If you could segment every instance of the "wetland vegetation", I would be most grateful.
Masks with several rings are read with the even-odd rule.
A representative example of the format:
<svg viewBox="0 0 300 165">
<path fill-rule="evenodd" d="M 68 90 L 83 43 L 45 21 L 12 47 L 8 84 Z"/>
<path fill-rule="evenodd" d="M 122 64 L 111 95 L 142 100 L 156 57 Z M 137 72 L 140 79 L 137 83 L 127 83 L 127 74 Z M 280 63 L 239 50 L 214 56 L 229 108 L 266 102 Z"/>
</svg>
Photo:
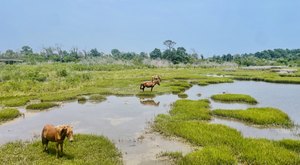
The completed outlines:
<svg viewBox="0 0 300 165">
<path fill-rule="evenodd" d="M 0 147 L 0 159 L 1 163 L 10 165 L 11 164 L 75 164 L 106 164 L 111 165 L 122 164 L 121 158 L 121 154 L 110 140 L 102 136 L 80 134 L 76 134 L 74 137 L 74 142 L 65 141 L 64 146 L 64 156 L 58 159 L 55 156 L 56 153 L 55 148 L 55 143 L 51 142 L 49 144 L 49 153 L 43 152 L 40 140 L 29 142 L 25 142 L 21 141 L 13 142 L 8 143 Z"/>
<path fill-rule="evenodd" d="M 200 113 L 199 109 L 205 109 L 203 114 L 210 115 L 209 111 L 208 101 L 203 101 L 208 104 L 201 106 L 197 106 L 197 108 L 192 108 L 194 103 L 193 101 L 185 100 L 177 100 L 170 111 L 170 115 L 158 115 L 155 120 L 153 128 L 167 136 L 178 136 L 195 145 L 204 148 L 195 151 L 183 157 L 177 156 L 178 160 L 175 162 L 178 164 L 219 164 L 217 163 L 226 164 L 289 164 L 300 164 L 299 152 L 295 149 L 299 145 L 299 141 L 275 141 L 263 139 L 256 139 L 246 138 L 241 135 L 241 133 L 234 129 L 220 124 L 211 124 L 206 120 L 210 118 L 205 116 L 204 121 L 202 116 L 190 118 L 185 114 L 203 113 L 203 110 Z M 177 104 L 180 104 L 183 113 L 176 113 L 178 108 Z M 204 102 L 200 100 L 199 102 Z"/>
<path fill-rule="evenodd" d="M 21 114 L 18 109 L 14 108 L 3 108 L 5 109 L 0 109 L 0 123 L 6 121 L 11 120 L 20 116 L 21 116 Z"/>
<path fill-rule="evenodd" d="M 218 116 L 231 118 L 240 120 L 252 124 L 264 126 L 273 126 L 290 127 L 293 125 L 288 115 L 280 110 L 275 108 L 266 107 L 264 108 L 249 108 L 245 110 L 227 110 L 217 109 L 212 111 L 212 114 Z"/>
<path fill-rule="evenodd" d="M 57 106 L 59 106 L 59 104 L 55 103 L 47 102 L 43 102 L 41 103 L 31 104 L 27 106 L 26 105 L 26 109 L 31 110 L 42 110 L 51 108 Z"/>
<path fill-rule="evenodd" d="M 106 65 L 75 63 L 42 63 L 35 65 L 22 64 L 18 65 L 2 65 L 0 72 L 0 104 L 4 107 L 16 107 L 25 105 L 32 100 L 40 100 L 44 103 L 72 100 L 84 100 L 82 95 L 89 95 L 90 99 L 103 100 L 109 95 L 126 96 L 136 96 L 142 98 L 151 98 L 164 94 L 175 94 L 186 98 L 185 91 L 195 85 L 206 85 L 218 83 L 231 83 L 238 79 L 300 84 L 300 78 L 296 76 L 283 76 L 270 70 L 246 70 L 239 68 L 231 70 L 221 67 L 196 67 L 187 65 L 183 66 L 160 67 L 144 65 L 130 65 L 124 64 Z M 153 126 L 154 130 L 168 136 L 179 136 L 193 145 L 203 148 L 183 156 L 179 154 L 170 154 L 178 164 L 196 163 L 209 164 L 219 163 L 224 164 L 300 164 L 298 145 L 298 140 L 275 141 L 263 139 L 256 139 L 246 138 L 237 130 L 221 124 L 209 124 L 214 115 L 221 115 L 222 110 L 210 111 L 210 101 L 206 99 L 198 100 L 183 99 L 177 101 L 173 104 L 169 115 L 161 114 L 156 117 Z M 40 145 L 40 141 L 30 143 L 18 142 L 9 143 L 1 147 L 0 153 L 17 153 L 21 150 L 28 150 L 28 153 L 19 154 L 14 161 L 26 160 L 40 163 L 44 160 L 57 163 L 76 163 L 80 164 L 84 161 L 93 163 L 93 159 L 114 164 L 120 163 L 120 153 L 112 148 L 103 152 L 112 153 L 112 155 L 102 155 L 103 150 L 85 147 L 98 152 L 90 158 L 83 158 L 81 151 L 71 148 L 76 145 L 85 145 L 89 143 L 96 144 L 99 140 L 91 142 L 84 141 L 84 135 L 77 135 L 79 140 L 82 136 L 84 142 L 71 144 L 67 143 L 65 148 L 66 156 L 58 160 L 54 160 L 54 156 L 43 153 L 33 154 Z M 291 122 L 284 114 L 272 109 L 258 110 L 253 109 L 237 111 L 225 110 L 235 115 L 226 114 L 225 116 L 257 124 L 283 126 L 292 126 Z M 153 92 L 147 91 L 143 92 L 138 89 L 141 82 L 151 80 L 151 75 L 160 74 L 162 81 L 161 85 L 154 88 Z M 12 160 L 15 156 L 8 154 L 5 158 L 1 156 L 2 161 L 8 164 L 16 164 Z M 212 74 L 220 77 L 207 77 Z M 113 157 L 107 161 L 107 157 Z"/>
<path fill-rule="evenodd" d="M 248 95 L 242 94 L 215 94 L 217 95 L 212 95 L 211 98 L 216 101 L 229 102 L 237 102 L 253 104 L 257 104 L 258 102 L 252 97 Z"/>
<path fill-rule="evenodd" d="M 223 83 L 232 82 L 236 79 L 243 79 L 278 82 L 277 81 L 288 83 L 300 83 L 299 77 L 282 77 L 277 73 L 266 70 L 251 71 L 239 69 L 232 71 L 227 71 L 222 68 L 196 68 L 192 67 L 174 68 L 147 68 L 147 66 L 136 66 L 113 65 L 109 68 L 107 65 L 79 64 L 70 63 L 66 64 L 57 63 L 49 64 L 44 64 L 35 65 L 5 65 L 1 66 L 0 75 L 1 79 L 0 88 L 0 104 L 7 107 L 12 107 L 24 105 L 33 99 L 39 99 L 43 101 L 56 101 L 75 100 L 78 96 L 86 94 L 117 95 L 149 95 L 153 96 L 159 94 L 168 93 L 172 93 L 176 94 L 181 93 L 192 86 L 192 84 L 200 84 Z M 143 93 L 138 89 L 138 85 L 143 81 L 147 80 L 151 80 L 151 76 L 159 73 L 164 81 L 161 86 L 155 87 L 153 92 Z M 206 77 L 207 74 L 231 75 L 231 77 Z M 41 81 L 38 76 L 45 76 L 46 78 Z"/>
</svg>

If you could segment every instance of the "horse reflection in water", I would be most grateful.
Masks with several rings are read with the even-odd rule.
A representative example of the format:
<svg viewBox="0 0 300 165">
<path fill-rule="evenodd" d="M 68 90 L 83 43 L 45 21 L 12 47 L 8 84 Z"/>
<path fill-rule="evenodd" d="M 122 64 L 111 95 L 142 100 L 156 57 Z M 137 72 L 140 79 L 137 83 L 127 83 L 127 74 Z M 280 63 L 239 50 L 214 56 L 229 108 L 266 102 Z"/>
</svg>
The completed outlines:
<svg viewBox="0 0 300 165">
<path fill-rule="evenodd" d="M 157 102 L 153 101 L 155 100 L 149 99 L 145 100 L 141 99 L 140 102 L 140 103 L 144 105 L 155 106 L 159 106 L 160 102 L 159 101 Z"/>
</svg>

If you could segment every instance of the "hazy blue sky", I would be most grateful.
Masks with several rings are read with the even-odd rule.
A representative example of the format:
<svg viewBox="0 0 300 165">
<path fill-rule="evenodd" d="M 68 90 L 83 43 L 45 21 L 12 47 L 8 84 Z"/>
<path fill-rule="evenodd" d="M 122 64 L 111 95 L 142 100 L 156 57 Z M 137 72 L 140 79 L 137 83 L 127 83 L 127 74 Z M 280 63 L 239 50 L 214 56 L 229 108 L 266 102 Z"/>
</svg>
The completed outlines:
<svg viewBox="0 0 300 165">
<path fill-rule="evenodd" d="M 44 47 L 53 46 L 57 44 L 68 51 L 72 46 L 81 49 L 87 49 L 96 48 L 100 51 L 107 52 L 117 47 L 120 51 L 149 52 L 156 48 L 164 49 L 163 40 L 170 39 L 177 42 L 177 46 L 183 46 L 190 52 L 191 48 L 207 56 L 216 54 L 253 52 L 266 49 L 281 48 L 300 48 L 300 1 L 296 0 L 46 0 L 1 0 L 0 5 L 0 52 L 9 49 L 18 50 L 24 45 L 30 45 L 35 51 L 39 51 Z"/>
</svg>

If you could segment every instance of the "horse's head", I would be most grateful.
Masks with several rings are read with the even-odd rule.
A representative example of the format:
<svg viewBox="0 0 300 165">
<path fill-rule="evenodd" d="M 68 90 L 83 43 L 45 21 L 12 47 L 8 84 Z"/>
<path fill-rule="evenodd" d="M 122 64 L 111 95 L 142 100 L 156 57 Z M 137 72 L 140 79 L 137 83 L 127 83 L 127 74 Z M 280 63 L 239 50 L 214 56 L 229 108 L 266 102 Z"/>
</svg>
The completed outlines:
<svg viewBox="0 0 300 165">
<path fill-rule="evenodd" d="M 73 128 L 71 126 L 67 125 L 60 125 L 56 127 L 59 135 L 59 138 L 66 137 L 67 137 L 70 142 L 74 141 L 73 140 Z"/>
<path fill-rule="evenodd" d="M 159 80 L 155 80 L 154 83 L 160 85 L 160 81 Z"/>
<path fill-rule="evenodd" d="M 155 75 L 153 76 L 152 77 L 152 81 L 157 80 L 161 82 L 161 79 L 159 75 Z"/>
</svg>

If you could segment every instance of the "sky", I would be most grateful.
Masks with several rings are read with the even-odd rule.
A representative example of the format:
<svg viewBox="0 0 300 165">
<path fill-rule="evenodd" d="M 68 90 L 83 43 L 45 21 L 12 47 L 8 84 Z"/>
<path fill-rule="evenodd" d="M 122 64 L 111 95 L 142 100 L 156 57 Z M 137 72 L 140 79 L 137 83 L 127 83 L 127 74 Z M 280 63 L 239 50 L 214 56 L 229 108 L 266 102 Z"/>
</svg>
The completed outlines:
<svg viewBox="0 0 300 165">
<path fill-rule="evenodd" d="M 154 48 L 167 49 L 162 43 L 166 40 L 171 40 L 177 43 L 175 47 L 183 46 L 189 53 L 193 50 L 206 57 L 214 55 L 244 53 L 249 53 L 267 49 L 282 48 L 287 48 L 291 49 L 300 48 L 300 1 L 296 0 L 1 0 L 0 5 L 0 53 L 8 49 L 19 50 L 25 45 L 32 47 L 34 51 L 41 51 L 44 47 L 59 46 L 67 50 L 75 47 L 81 50 L 88 50 L 95 48 L 102 52 L 109 53 L 112 49 L 116 48 L 124 52 L 151 52 Z"/>
</svg>

